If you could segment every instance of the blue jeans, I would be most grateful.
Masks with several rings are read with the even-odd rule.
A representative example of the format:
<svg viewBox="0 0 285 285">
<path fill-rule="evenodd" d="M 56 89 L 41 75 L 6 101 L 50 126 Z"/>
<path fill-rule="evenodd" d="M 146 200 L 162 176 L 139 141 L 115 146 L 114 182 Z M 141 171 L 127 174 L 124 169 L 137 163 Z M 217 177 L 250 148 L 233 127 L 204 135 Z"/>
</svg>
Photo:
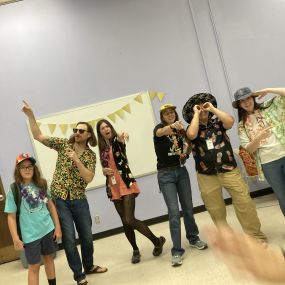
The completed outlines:
<svg viewBox="0 0 285 285">
<path fill-rule="evenodd" d="M 280 205 L 281 210 L 284 216 L 285 216 L 285 157 L 283 157 L 279 159 L 265 164 L 262 164 L 262 169 L 264 173 L 265 177 L 275 193 Z"/>
<path fill-rule="evenodd" d="M 82 264 L 85 272 L 92 269 L 93 265 L 93 254 L 94 250 L 93 245 L 93 240 L 91 228 L 92 226 L 92 221 L 90 213 L 87 199 L 63 200 L 59 198 L 56 198 L 56 206 L 58 213 L 60 221 L 62 232 L 62 240 L 66 255 L 69 266 L 73 272 L 74 276 L 74 280 L 78 282 L 85 279 L 85 274 L 82 270 Z M 74 225 L 75 225 L 81 244 L 81 249 L 82 263 L 76 244 L 76 238 Z"/>
<path fill-rule="evenodd" d="M 159 187 L 163 195 L 166 204 L 168 209 L 170 231 L 173 244 L 171 251 L 172 255 L 183 255 L 185 250 L 181 247 L 181 225 L 180 218 L 179 201 L 181 206 L 184 222 L 186 233 L 186 237 L 190 243 L 195 243 L 199 238 L 198 236 L 199 232 L 193 214 L 193 208 L 191 188 L 189 176 L 188 172 L 185 166 L 183 167 L 178 166 L 177 168 L 160 170 L 159 171 L 157 176 L 158 178 Z"/>
</svg>

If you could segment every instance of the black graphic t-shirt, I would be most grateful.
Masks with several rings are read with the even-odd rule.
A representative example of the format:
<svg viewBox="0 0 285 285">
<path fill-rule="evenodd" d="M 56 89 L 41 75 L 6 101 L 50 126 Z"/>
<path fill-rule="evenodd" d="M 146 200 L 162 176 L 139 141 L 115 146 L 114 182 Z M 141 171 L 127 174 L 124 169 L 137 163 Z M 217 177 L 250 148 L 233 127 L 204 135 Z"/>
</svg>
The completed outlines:
<svg viewBox="0 0 285 285">
<path fill-rule="evenodd" d="M 154 128 L 153 134 L 154 134 L 153 138 L 155 150 L 157 158 L 157 170 L 161 169 L 174 166 L 178 166 L 185 163 L 186 159 L 190 156 L 187 154 L 188 146 L 185 137 L 185 135 L 178 133 L 171 135 L 163 136 L 158 138 L 156 135 L 157 130 L 165 126 L 161 123 Z"/>
<path fill-rule="evenodd" d="M 203 174 L 214 175 L 214 174 L 227 172 L 233 170 L 237 165 L 234 156 L 230 141 L 226 133 L 226 130 L 223 126 L 222 122 L 216 118 L 212 118 L 214 119 L 209 120 L 207 126 L 200 124 L 198 133 L 197 138 L 191 141 L 192 152 L 195 160 L 196 169 L 199 173 Z"/>
</svg>

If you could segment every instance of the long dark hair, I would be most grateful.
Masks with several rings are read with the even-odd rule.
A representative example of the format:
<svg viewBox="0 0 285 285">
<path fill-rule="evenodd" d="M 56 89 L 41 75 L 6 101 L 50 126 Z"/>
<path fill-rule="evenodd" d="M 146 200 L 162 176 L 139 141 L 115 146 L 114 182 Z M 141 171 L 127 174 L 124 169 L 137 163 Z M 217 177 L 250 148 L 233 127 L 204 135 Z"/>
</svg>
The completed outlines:
<svg viewBox="0 0 285 285">
<path fill-rule="evenodd" d="M 41 189 L 41 191 L 47 192 L 47 180 L 42 177 L 40 172 L 36 164 L 33 164 L 34 169 L 33 170 L 33 175 L 32 179 L 33 183 Z M 17 185 L 21 185 L 23 181 L 23 179 L 20 173 L 20 167 L 21 163 L 18 163 L 15 168 L 14 171 L 14 176 L 15 182 Z"/>
<path fill-rule="evenodd" d="M 93 147 L 95 147 L 97 145 L 97 141 L 96 137 L 94 133 L 93 127 L 87 122 L 79 122 L 75 125 L 77 126 L 81 124 L 83 124 L 87 126 L 87 133 L 88 131 L 91 135 L 87 140 L 86 145 L 88 145 L 88 144 Z M 75 141 L 75 137 L 72 135 L 69 140 L 69 142 L 73 144 Z"/>
<path fill-rule="evenodd" d="M 165 111 L 160 112 L 160 119 L 162 124 L 166 126 L 168 124 L 164 121 L 163 117 L 163 113 Z M 179 118 L 178 114 L 174 108 L 175 116 L 175 122 L 179 120 Z"/>
<path fill-rule="evenodd" d="M 100 132 L 100 128 L 103 123 L 107 124 L 110 127 L 112 136 L 111 135 L 111 139 L 115 137 L 117 137 L 117 133 L 113 126 L 112 125 L 109 121 L 105 119 L 102 119 L 97 122 L 96 128 L 98 140 L 98 142 L 99 152 L 101 156 L 101 154 L 104 150 L 106 146 L 106 142 L 101 133 Z"/>
<path fill-rule="evenodd" d="M 242 121 L 243 121 L 244 124 L 246 120 L 248 115 L 248 112 L 241 107 L 240 104 L 240 99 L 237 103 L 238 117 L 239 122 Z M 261 104 L 256 102 L 255 97 L 251 96 L 253 98 L 254 102 L 254 112 L 255 110 L 264 109 L 261 105 Z"/>
</svg>

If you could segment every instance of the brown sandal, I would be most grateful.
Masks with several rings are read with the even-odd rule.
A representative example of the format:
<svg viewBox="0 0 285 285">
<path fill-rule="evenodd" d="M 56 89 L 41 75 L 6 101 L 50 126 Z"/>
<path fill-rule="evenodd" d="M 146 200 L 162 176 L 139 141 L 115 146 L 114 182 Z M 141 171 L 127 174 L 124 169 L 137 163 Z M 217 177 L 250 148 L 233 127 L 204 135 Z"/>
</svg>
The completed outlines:
<svg viewBox="0 0 285 285">
<path fill-rule="evenodd" d="M 84 282 L 80 282 L 80 281 L 76 283 L 78 284 L 76 285 L 88 285 L 88 281 L 86 280 L 85 279 Z M 84 280 L 82 280 L 80 280 L 82 281 Z"/>
</svg>

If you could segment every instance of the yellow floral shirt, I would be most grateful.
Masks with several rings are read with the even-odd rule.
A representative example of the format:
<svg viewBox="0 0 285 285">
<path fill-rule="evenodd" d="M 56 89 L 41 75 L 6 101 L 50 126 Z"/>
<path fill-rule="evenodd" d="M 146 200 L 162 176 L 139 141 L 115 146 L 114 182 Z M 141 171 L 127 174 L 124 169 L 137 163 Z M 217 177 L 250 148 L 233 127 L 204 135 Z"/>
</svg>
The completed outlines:
<svg viewBox="0 0 285 285">
<path fill-rule="evenodd" d="M 71 200 L 77 199 L 81 199 L 85 198 L 85 190 L 88 184 L 84 180 L 80 175 L 79 171 L 73 160 L 68 157 L 66 153 L 68 149 L 72 149 L 73 145 L 65 138 L 50 137 L 48 142 L 48 146 L 58 152 L 58 158 L 57 156 L 56 166 L 51 186 L 51 193 L 52 197 L 56 198 L 60 198 L 64 200 L 68 198 Z M 95 173 L 96 159 L 96 154 L 87 146 L 83 153 L 78 157 L 85 167 Z"/>
</svg>

